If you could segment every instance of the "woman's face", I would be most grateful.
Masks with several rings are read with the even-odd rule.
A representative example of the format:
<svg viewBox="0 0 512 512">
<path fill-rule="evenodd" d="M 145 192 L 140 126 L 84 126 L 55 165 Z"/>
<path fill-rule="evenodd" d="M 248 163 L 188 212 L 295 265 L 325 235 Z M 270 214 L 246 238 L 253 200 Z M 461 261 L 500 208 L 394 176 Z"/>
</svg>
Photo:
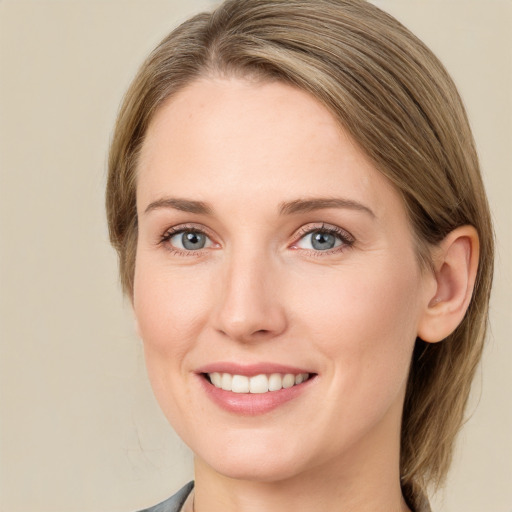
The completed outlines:
<svg viewBox="0 0 512 512">
<path fill-rule="evenodd" d="M 427 303 L 427 279 L 418 267 L 412 235 L 401 198 L 322 105 L 306 93 L 281 83 L 256 83 L 239 79 L 202 79 L 185 88 L 158 111 L 148 131 L 139 162 L 137 197 L 139 225 L 133 306 L 143 341 L 148 372 L 156 396 L 167 418 L 201 461 L 223 475 L 267 481 L 283 479 L 316 468 L 371 463 L 372 458 L 398 457 L 400 419 L 410 360 L 419 322 Z"/>
</svg>

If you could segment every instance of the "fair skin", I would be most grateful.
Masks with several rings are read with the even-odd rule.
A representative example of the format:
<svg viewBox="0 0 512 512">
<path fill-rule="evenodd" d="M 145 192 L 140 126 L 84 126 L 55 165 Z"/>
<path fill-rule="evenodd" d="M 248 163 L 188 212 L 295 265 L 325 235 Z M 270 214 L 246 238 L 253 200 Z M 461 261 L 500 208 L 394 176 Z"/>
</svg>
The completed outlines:
<svg viewBox="0 0 512 512">
<path fill-rule="evenodd" d="M 281 83 L 261 83 L 242 79 L 212 78 L 195 81 L 158 110 L 147 132 L 138 167 L 137 202 L 139 225 L 133 304 L 152 387 L 166 417 L 195 454 L 195 512 L 308 511 L 407 511 L 400 489 L 399 468 L 400 423 L 409 364 L 416 336 L 439 342 L 458 321 L 470 298 L 477 241 L 471 227 L 463 227 L 434 252 L 436 272 L 420 270 L 410 227 L 401 198 L 323 106 L 306 93 Z M 218 389 L 212 382 L 214 373 L 236 374 L 243 385 L 256 375 L 286 374 L 301 375 L 293 387 L 262 393 Z M 457 298 L 459 308 L 446 306 Z"/>
</svg>

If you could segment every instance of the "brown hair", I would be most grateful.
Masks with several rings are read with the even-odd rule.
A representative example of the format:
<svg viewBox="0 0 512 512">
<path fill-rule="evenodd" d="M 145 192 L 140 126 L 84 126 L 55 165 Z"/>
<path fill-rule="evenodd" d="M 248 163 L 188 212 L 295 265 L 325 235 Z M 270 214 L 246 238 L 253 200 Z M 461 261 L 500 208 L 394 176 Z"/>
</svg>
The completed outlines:
<svg viewBox="0 0 512 512">
<path fill-rule="evenodd" d="M 149 123 L 162 102 L 199 77 L 222 75 L 236 75 L 283 81 L 309 92 L 326 106 L 402 195 L 417 239 L 418 256 L 425 269 L 430 265 L 429 248 L 458 226 L 469 224 L 476 228 L 480 239 L 479 268 L 473 296 L 464 320 L 443 343 L 430 344 L 418 339 L 414 351 L 404 407 L 401 443 L 401 474 L 404 496 L 412 507 L 429 484 L 439 485 L 445 477 L 451 461 L 454 440 L 464 418 L 464 411 L 475 369 L 480 358 L 487 325 L 489 297 L 493 270 L 493 231 L 473 139 L 463 104 L 452 81 L 443 66 L 427 47 L 395 19 L 364 0 L 228 0 L 213 12 L 197 15 L 179 26 L 156 48 L 143 65 L 127 93 L 119 115 L 111 147 L 106 202 L 111 242 L 118 251 L 122 284 L 126 293 L 132 296 L 137 236 L 136 189 L 137 158 Z"/>
</svg>

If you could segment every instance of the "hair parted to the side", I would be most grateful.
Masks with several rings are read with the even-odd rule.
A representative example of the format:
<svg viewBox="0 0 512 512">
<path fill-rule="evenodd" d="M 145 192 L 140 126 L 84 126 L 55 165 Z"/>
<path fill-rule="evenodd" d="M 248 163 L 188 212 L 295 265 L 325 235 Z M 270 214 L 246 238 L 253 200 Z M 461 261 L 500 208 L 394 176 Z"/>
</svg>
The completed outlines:
<svg viewBox="0 0 512 512">
<path fill-rule="evenodd" d="M 493 231 L 473 139 L 463 104 L 452 81 L 442 65 L 429 49 L 395 19 L 364 0 L 228 0 L 211 13 L 197 15 L 177 28 L 156 48 L 143 65 L 127 93 L 119 115 L 111 147 L 106 202 L 111 241 L 119 254 L 121 281 L 125 292 L 132 297 L 137 235 L 136 191 L 138 154 L 152 116 L 165 100 L 198 78 L 213 76 L 237 76 L 263 80 L 280 80 L 309 92 L 326 106 L 402 195 L 416 236 L 418 256 L 425 269 L 430 266 L 429 249 L 459 225 L 471 224 L 477 229 L 480 240 L 479 268 L 473 296 L 465 318 L 456 331 L 441 343 L 431 344 L 417 340 L 410 372 L 403 417 L 401 447 L 401 474 L 404 497 L 414 509 L 417 498 L 428 486 L 442 484 L 451 461 L 454 439 L 464 419 L 464 411 L 475 370 L 480 358 L 487 325 L 489 299 L 493 268 Z"/>
</svg>

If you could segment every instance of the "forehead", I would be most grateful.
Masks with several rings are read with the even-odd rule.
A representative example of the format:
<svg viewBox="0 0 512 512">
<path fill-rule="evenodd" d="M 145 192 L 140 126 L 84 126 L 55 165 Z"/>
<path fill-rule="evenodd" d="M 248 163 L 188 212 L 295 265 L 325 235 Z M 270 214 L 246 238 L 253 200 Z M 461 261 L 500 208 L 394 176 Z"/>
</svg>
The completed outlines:
<svg viewBox="0 0 512 512">
<path fill-rule="evenodd" d="M 189 85 L 167 101 L 156 113 L 147 132 L 139 161 L 137 194 L 139 207 L 165 194 L 180 195 L 206 201 L 223 201 L 237 197 L 247 206 L 250 202 L 277 202 L 293 200 L 301 196 L 342 194 L 354 200 L 370 202 L 376 210 L 388 208 L 384 199 L 401 202 L 399 195 L 327 109 L 311 95 L 287 84 L 276 82 L 257 83 L 237 78 L 223 79 L 201 79 Z"/>
</svg>

